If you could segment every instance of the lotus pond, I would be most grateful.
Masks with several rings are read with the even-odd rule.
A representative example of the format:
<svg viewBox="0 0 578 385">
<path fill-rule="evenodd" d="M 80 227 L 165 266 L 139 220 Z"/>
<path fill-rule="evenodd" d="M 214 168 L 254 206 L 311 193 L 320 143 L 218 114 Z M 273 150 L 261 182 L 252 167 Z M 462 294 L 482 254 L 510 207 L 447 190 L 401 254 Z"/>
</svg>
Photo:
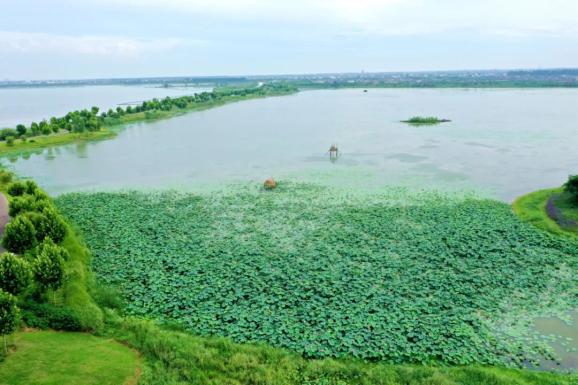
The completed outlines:
<svg viewBox="0 0 578 385">
<path fill-rule="evenodd" d="M 578 306 L 578 242 L 553 237 L 517 220 L 508 204 L 470 196 L 411 191 L 403 188 L 387 188 L 369 193 L 281 181 L 278 188 L 271 193 L 254 186 L 240 185 L 209 193 L 158 192 L 74 193 L 57 197 L 59 208 L 81 229 L 94 255 L 93 267 L 100 280 L 117 286 L 126 299 L 129 313 L 179 322 L 192 332 L 203 335 L 224 335 L 241 342 L 264 342 L 296 351 L 310 357 L 347 356 L 394 362 L 529 365 L 556 353 L 533 330 L 534 319 L 564 313 Z"/>
</svg>

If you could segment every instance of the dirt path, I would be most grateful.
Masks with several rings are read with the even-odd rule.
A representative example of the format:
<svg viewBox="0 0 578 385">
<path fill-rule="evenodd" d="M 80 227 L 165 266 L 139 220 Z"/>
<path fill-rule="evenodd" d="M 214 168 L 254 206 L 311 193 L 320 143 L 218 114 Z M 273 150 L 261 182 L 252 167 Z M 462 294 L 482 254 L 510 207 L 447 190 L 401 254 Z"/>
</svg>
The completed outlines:
<svg viewBox="0 0 578 385">
<path fill-rule="evenodd" d="M 9 212 L 8 201 L 6 197 L 3 193 L 0 193 L 0 237 L 3 235 L 5 227 L 9 220 Z M 4 252 L 5 250 L 0 244 L 0 252 Z"/>
</svg>

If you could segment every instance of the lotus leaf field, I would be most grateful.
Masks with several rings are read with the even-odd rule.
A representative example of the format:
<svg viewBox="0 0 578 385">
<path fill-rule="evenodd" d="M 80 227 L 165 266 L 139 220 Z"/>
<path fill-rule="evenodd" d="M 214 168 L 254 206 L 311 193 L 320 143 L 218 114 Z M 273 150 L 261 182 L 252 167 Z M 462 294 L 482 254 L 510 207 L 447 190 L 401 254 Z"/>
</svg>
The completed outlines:
<svg viewBox="0 0 578 385">
<path fill-rule="evenodd" d="M 311 185 L 281 182 L 274 192 L 240 185 L 212 194 L 161 192 L 75 193 L 58 197 L 57 205 L 79 227 L 93 253 L 93 267 L 100 280 L 118 287 L 127 300 L 127 309 L 131 314 L 177 321 L 196 334 L 227 336 L 238 342 L 264 342 L 296 351 L 308 357 L 347 356 L 393 362 L 464 364 L 475 363 L 517 365 L 543 354 L 541 343 L 529 337 L 528 322 L 535 316 L 578 307 L 578 242 L 557 238 L 519 221 L 507 204 L 472 197 L 389 188 L 378 193 L 357 193 Z"/>
</svg>

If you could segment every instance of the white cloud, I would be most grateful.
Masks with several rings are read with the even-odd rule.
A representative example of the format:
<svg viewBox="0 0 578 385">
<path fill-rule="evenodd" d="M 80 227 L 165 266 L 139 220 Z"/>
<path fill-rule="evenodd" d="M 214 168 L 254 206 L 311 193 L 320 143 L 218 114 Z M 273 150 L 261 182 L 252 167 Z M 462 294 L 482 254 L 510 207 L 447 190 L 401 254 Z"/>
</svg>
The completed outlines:
<svg viewBox="0 0 578 385">
<path fill-rule="evenodd" d="M 178 39 L 137 39 L 125 37 L 103 36 L 75 36 L 38 33 L 0 31 L 0 53 L 41 54 L 70 54 L 123 57 L 128 58 L 137 57 L 146 53 L 169 51 L 181 46 L 191 44 L 200 45 L 204 42 L 188 42 Z"/>
<path fill-rule="evenodd" d="M 116 0 L 98 0 L 98 4 L 113 7 L 138 7 L 187 12 L 198 15 L 208 14 L 220 17 L 225 20 L 278 21 L 293 23 L 307 23 L 322 28 L 332 28 L 340 33 L 353 33 L 383 35 L 411 35 L 470 30 L 488 35 L 516 37 L 541 35 L 578 37 L 578 0 L 375 0 Z"/>
</svg>

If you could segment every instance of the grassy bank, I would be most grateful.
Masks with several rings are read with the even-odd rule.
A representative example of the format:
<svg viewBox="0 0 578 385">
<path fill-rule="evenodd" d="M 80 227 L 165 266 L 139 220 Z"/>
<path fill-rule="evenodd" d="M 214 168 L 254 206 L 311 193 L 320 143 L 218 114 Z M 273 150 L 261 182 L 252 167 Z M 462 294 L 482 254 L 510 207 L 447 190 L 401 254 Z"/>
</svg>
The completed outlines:
<svg viewBox="0 0 578 385">
<path fill-rule="evenodd" d="M 69 333 L 45 331 L 34 331 L 15 334 L 13 342 L 16 348 L 0 365 L 0 385 L 136 385 L 139 371 L 139 359 L 136 352 L 117 342 L 82 333 Z"/>
<path fill-rule="evenodd" d="M 223 338 L 210 338 L 194 336 L 184 332 L 162 328 L 149 321 L 133 318 L 122 318 L 111 315 L 109 319 L 108 333 L 115 338 L 136 348 L 143 354 L 145 364 L 139 385 L 171 385 L 175 384 L 214 385 L 438 385 L 577 385 L 578 379 L 577 375 L 566 375 L 493 367 L 468 366 L 452 367 L 435 367 L 370 363 L 352 359 L 346 360 L 326 359 L 320 360 L 306 359 L 297 354 L 263 345 L 238 344 Z"/>
<path fill-rule="evenodd" d="M 556 221 L 549 216 L 547 212 L 547 205 L 548 201 L 552 196 L 563 192 L 562 188 L 548 189 L 536 191 L 520 197 L 515 200 L 512 206 L 515 213 L 522 221 L 529 223 L 543 230 L 559 236 L 578 236 L 578 231 L 574 230 L 565 229 L 559 225 Z M 578 210 L 567 202 L 563 201 L 560 205 L 561 210 L 570 216 L 578 219 Z"/>
<path fill-rule="evenodd" d="M 169 109 L 149 109 L 145 111 L 117 114 L 101 118 L 102 128 L 98 130 L 79 133 L 69 132 L 59 132 L 55 134 L 34 136 L 25 140 L 16 139 L 10 145 L 5 141 L 0 141 L 0 156 L 20 155 L 37 151 L 50 147 L 73 143 L 102 140 L 114 138 L 123 125 L 134 123 L 166 119 L 192 112 L 210 109 L 237 102 L 254 99 L 287 95 L 298 92 L 297 88 L 287 87 L 264 86 L 260 88 L 247 88 L 245 94 L 231 93 L 229 89 L 217 90 L 209 94 L 218 96 L 204 100 L 186 102 L 179 107 L 174 105 Z"/>
<path fill-rule="evenodd" d="M 14 141 L 13 145 L 9 145 L 4 141 L 0 141 L 0 156 L 20 155 L 37 151 L 50 147 L 68 144 L 102 140 L 114 138 L 116 136 L 116 132 L 108 128 L 104 128 L 98 131 L 79 133 L 61 133 L 43 136 L 39 136 L 28 139 L 25 142 L 19 139 Z"/>
</svg>

